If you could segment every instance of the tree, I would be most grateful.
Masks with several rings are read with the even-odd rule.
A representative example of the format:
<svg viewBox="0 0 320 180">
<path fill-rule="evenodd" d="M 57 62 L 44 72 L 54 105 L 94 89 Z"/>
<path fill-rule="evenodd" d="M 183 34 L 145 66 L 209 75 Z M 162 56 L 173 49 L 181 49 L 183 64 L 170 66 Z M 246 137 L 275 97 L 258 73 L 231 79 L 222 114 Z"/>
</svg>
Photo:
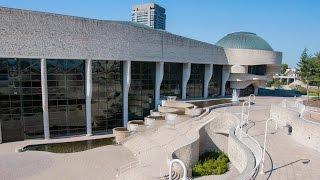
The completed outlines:
<svg viewBox="0 0 320 180">
<path fill-rule="evenodd" d="M 310 54 L 309 56 L 306 48 L 305 48 L 302 53 L 300 59 L 300 60 L 297 65 L 298 67 L 298 73 L 303 81 L 309 81 L 310 75 L 311 75 L 310 70 L 311 66 L 310 59 Z"/>
<path fill-rule="evenodd" d="M 283 63 L 285 64 L 281 64 L 281 74 L 284 74 L 288 68 L 288 64 Z"/>
</svg>

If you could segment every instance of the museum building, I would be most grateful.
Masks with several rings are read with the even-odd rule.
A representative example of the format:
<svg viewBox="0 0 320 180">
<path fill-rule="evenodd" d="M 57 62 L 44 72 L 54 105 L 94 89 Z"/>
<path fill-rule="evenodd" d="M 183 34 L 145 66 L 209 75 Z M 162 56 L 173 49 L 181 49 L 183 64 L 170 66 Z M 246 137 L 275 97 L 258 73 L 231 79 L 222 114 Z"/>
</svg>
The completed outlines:
<svg viewBox="0 0 320 180">
<path fill-rule="evenodd" d="M 0 7 L 0 130 L 0 142 L 6 142 L 37 138 L 49 138 L 87 134 L 92 135 L 110 132 L 112 128 L 125 125 L 129 121 L 135 119 L 142 119 L 160 104 L 168 96 L 177 96 L 179 100 L 214 98 L 229 95 L 234 91 L 240 95 L 257 94 L 259 87 L 263 87 L 268 80 L 272 79 L 273 74 L 278 73 L 282 59 L 282 53 L 273 50 L 267 42 L 256 34 L 247 32 L 237 32 L 229 34 L 224 37 L 215 44 L 211 44 L 176 35 L 163 30 L 157 30 L 132 22 L 100 20 L 24 10 Z"/>
</svg>

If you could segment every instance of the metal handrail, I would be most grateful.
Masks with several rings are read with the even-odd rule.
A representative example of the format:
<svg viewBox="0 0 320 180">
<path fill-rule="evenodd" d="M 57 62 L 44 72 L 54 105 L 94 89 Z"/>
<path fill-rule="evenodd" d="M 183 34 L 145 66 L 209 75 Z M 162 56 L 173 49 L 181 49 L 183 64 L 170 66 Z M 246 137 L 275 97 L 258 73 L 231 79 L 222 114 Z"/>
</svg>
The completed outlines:
<svg viewBox="0 0 320 180">
<path fill-rule="evenodd" d="M 282 103 L 282 107 L 284 107 L 288 109 L 296 112 L 299 113 L 301 119 L 307 122 L 312 123 L 318 125 L 320 125 L 320 123 L 318 122 L 316 122 L 312 120 L 309 120 L 313 118 L 309 117 L 311 118 L 309 119 L 307 119 L 302 115 L 305 114 L 305 112 L 308 112 L 310 115 L 311 117 L 311 113 L 318 114 L 320 115 L 320 112 L 314 111 L 307 109 L 305 105 L 300 103 L 302 101 L 298 99 L 296 100 L 294 100 L 294 106 L 287 106 L 289 105 L 288 102 L 289 102 L 286 98 Z M 283 102 L 287 103 L 285 104 L 287 105 L 283 106 Z"/>
<path fill-rule="evenodd" d="M 239 131 L 240 130 L 242 135 L 244 135 L 253 141 L 257 146 L 260 152 L 261 156 L 261 158 L 260 159 L 256 159 L 256 164 L 254 168 L 248 175 L 243 178 L 243 180 L 245 180 L 250 179 L 248 180 L 254 179 L 255 176 L 258 171 L 259 168 L 262 160 L 262 149 L 260 145 L 256 139 L 255 139 L 247 133 L 241 128 L 240 128 L 239 124 L 236 128 L 236 131 Z M 246 144 L 245 144 L 241 138 L 243 136 L 239 137 L 239 140 L 244 144 L 252 151 L 252 146 L 251 148 Z M 232 113 L 228 113 L 231 115 L 239 120 L 239 118 L 233 114 Z M 243 126 L 247 125 L 246 123 L 241 126 Z"/>
</svg>

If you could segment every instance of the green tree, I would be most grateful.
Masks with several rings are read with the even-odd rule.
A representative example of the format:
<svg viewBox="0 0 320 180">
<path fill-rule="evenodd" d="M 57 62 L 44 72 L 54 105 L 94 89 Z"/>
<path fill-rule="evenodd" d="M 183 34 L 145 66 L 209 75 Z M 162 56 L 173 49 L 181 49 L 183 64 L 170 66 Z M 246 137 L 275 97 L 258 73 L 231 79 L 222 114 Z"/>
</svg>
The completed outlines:
<svg viewBox="0 0 320 180">
<path fill-rule="evenodd" d="M 285 64 L 281 64 L 281 74 L 284 74 L 288 68 L 288 64 L 283 63 Z"/>
<path fill-rule="evenodd" d="M 310 59 L 310 54 L 309 56 L 306 48 L 305 48 L 302 53 L 300 59 L 300 60 L 297 65 L 298 67 L 298 73 L 303 81 L 305 82 L 310 80 L 311 73 L 310 70 L 312 62 L 311 64 Z"/>
</svg>

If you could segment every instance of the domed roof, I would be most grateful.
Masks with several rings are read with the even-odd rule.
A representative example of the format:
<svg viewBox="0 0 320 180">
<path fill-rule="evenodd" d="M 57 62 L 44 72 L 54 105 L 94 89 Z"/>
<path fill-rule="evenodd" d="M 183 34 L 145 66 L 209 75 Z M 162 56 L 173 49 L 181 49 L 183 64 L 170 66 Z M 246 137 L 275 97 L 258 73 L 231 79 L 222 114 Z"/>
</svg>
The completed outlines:
<svg viewBox="0 0 320 180">
<path fill-rule="evenodd" d="M 273 51 L 272 47 L 263 39 L 255 34 L 256 33 L 244 32 L 235 32 L 227 35 L 221 39 L 216 43 L 216 45 L 227 48 L 244 49 L 249 49 L 262 50 Z"/>
</svg>

